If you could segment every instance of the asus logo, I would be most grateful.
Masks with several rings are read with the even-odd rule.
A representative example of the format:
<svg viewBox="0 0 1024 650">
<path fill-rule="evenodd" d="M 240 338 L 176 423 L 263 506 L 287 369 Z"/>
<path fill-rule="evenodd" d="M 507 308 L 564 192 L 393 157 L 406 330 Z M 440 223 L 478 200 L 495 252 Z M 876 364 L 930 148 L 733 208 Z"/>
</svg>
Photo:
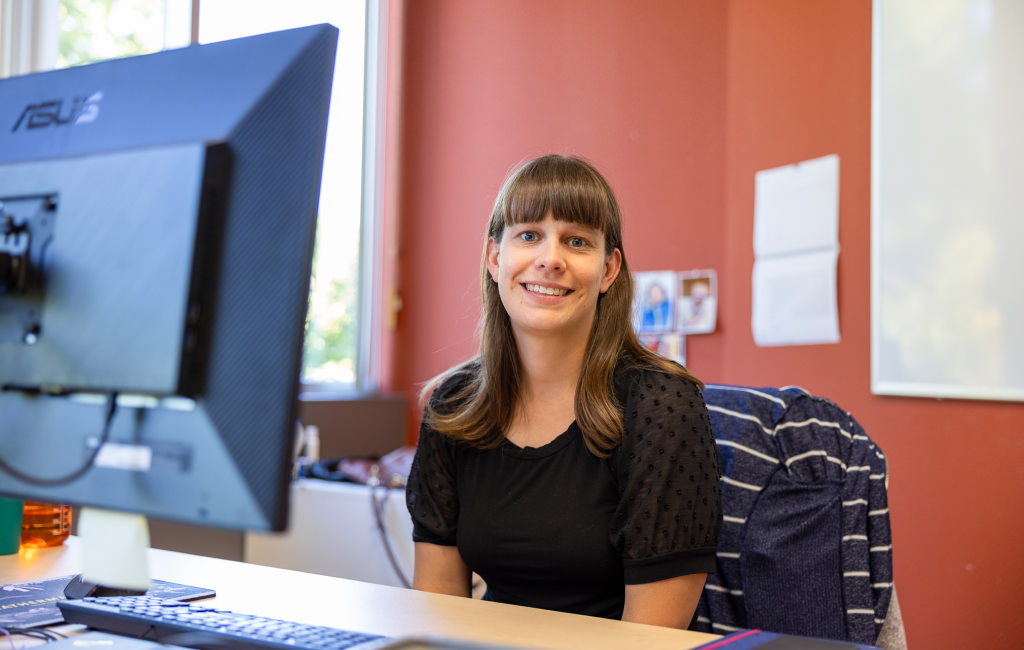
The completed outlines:
<svg viewBox="0 0 1024 650">
<path fill-rule="evenodd" d="M 21 126 L 26 130 L 44 128 L 52 126 L 74 125 L 89 123 L 95 121 L 99 114 L 100 108 L 99 104 L 103 97 L 102 92 L 96 92 L 88 97 L 76 97 L 65 106 L 64 100 L 52 100 L 28 105 L 13 126 L 10 132 L 16 132 Z"/>
</svg>

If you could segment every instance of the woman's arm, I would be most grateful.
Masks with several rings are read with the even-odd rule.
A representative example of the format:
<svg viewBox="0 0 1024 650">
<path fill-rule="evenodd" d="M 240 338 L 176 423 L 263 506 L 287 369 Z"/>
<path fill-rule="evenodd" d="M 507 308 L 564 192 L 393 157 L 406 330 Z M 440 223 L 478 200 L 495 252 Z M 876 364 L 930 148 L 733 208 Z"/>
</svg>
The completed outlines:
<svg viewBox="0 0 1024 650">
<path fill-rule="evenodd" d="M 625 604 L 622 620 L 627 621 L 684 629 L 690 624 L 702 591 L 707 574 L 700 573 L 681 576 L 644 584 L 626 584 L 625 589 Z"/>
<path fill-rule="evenodd" d="M 416 542 L 414 546 L 415 563 L 414 567 L 413 588 L 422 591 L 467 597 L 471 596 L 471 572 L 463 560 L 456 546 L 441 545 L 422 542 Z"/>
<path fill-rule="evenodd" d="M 620 498 L 612 530 L 612 542 L 623 557 L 626 580 L 623 620 L 681 628 L 690 625 L 708 572 L 716 570 L 715 556 L 722 520 L 717 449 L 704 402 L 696 385 L 682 377 L 643 369 L 628 379 L 624 412 L 624 435 L 612 461 L 618 479 Z"/>
</svg>

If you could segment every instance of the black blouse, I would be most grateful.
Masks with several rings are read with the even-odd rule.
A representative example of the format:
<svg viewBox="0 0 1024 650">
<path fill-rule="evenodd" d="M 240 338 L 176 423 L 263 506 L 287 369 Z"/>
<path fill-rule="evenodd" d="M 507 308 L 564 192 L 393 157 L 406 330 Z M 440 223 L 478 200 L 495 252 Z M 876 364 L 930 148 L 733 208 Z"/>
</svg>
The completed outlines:
<svg viewBox="0 0 1024 650">
<path fill-rule="evenodd" d="M 616 397 L 624 407 L 624 437 L 610 457 L 601 459 L 588 452 L 576 423 L 545 446 L 521 448 L 506 440 L 497 449 L 476 449 L 453 441 L 423 424 L 407 490 L 407 501 L 414 525 L 413 541 L 457 546 L 464 562 L 487 582 L 489 598 L 501 602 L 621 619 L 624 602 L 624 585 L 650 582 L 692 573 L 713 572 L 721 518 L 718 459 L 703 400 L 697 387 L 685 379 L 650 369 L 622 368 L 615 376 Z M 445 399 L 466 375 L 452 377 L 433 394 L 433 404 L 446 408 Z"/>
</svg>

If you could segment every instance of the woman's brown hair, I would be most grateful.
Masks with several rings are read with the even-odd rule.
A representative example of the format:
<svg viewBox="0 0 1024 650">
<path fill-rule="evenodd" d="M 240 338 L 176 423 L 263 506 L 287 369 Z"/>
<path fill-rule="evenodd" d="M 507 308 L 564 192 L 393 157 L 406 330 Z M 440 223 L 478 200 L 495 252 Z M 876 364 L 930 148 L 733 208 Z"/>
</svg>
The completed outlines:
<svg viewBox="0 0 1024 650">
<path fill-rule="evenodd" d="M 619 248 L 622 268 L 614 282 L 599 299 L 575 395 L 575 417 L 589 451 L 603 457 L 618 445 L 622 434 L 622 412 L 613 392 L 613 373 L 622 360 L 683 377 L 702 387 L 701 383 L 682 367 L 655 354 L 641 344 L 632 328 L 633 281 L 622 244 L 620 211 L 610 185 L 591 164 L 574 156 L 548 155 L 528 161 L 509 176 L 497 196 L 486 233 L 481 278 L 483 305 L 478 356 L 439 375 L 429 382 L 421 394 L 426 397 L 447 380 L 462 376 L 454 392 L 445 396 L 445 404 L 426 403 L 425 423 L 443 434 L 476 447 L 495 447 L 505 438 L 500 427 L 512 419 L 519 400 L 521 370 L 518 350 L 509 318 L 486 266 L 487 240 L 500 241 L 506 227 L 516 224 L 540 222 L 550 212 L 555 219 L 577 223 L 603 232 L 606 255 Z"/>
</svg>

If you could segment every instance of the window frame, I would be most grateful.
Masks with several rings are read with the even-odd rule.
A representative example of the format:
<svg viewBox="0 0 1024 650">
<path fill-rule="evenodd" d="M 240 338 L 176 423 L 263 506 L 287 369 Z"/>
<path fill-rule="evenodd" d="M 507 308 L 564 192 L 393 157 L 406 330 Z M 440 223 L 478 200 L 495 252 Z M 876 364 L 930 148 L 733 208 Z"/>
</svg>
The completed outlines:
<svg viewBox="0 0 1024 650">
<path fill-rule="evenodd" d="M 57 51 L 59 0 L 0 0 L 0 78 L 12 77 L 54 68 L 57 58 Z"/>
<path fill-rule="evenodd" d="M 354 305 L 358 312 L 355 319 L 354 382 L 300 382 L 300 396 L 304 399 L 323 400 L 356 398 L 379 393 L 381 389 L 381 299 L 383 292 L 381 277 L 382 228 L 381 221 L 385 109 L 384 105 L 387 14 L 387 0 L 364 0 L 365 18 L 361 192 L 360 203 L 360 241 L 356 284 L 358 295 Z M 59 0 L 0 0 L 0 79 L 56 68 L 59 36 Z M 190 0 L 190 43 L 198 44 L 200 0 Z M 184 6 L 180 1 L 172 3 L 176 9 Z"/>
<path fill-rule="evenodd" d="M 356 283 L 358 290 L 354 359 L 355 365 L 355 379 L 354 383 L 301 381 L 300 399 L 321 401 L 353 399 L 379 393 L 381 389 L 380 363 L 382 322 L 380 316 L 383 291 L 380 272 L 382 243 L 381 212 L 381 197 L 384 174 L 383 162 L 385 106 L 384 102 L 387 11 L 387 0 L 365 0 L 362 156 L 362 173 L 360 207 L 360 249 Z"/>
</svg>

